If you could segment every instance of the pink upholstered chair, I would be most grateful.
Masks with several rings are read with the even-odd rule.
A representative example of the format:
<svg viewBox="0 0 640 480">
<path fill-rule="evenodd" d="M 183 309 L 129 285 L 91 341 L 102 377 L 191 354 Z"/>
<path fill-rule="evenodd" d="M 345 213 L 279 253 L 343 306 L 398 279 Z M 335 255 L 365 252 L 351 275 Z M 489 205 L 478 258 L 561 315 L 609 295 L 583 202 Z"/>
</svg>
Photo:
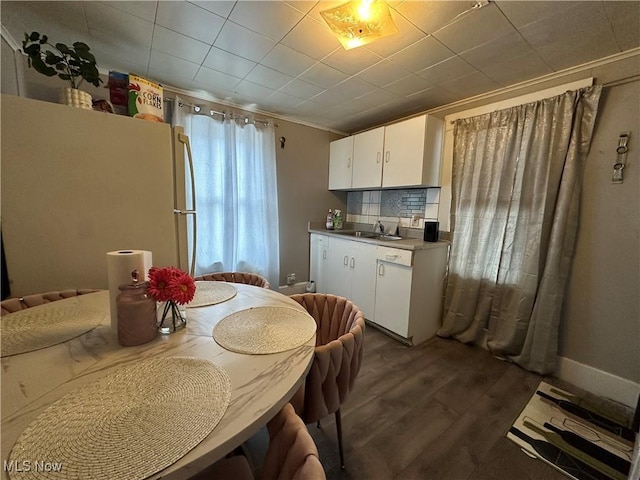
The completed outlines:
<svg viewBox="0 0 640 480">
<path fill-rule="evenodd" d="M 19 311 L 24 309 L 75 296 L 91 293 L 98 291 L 94 289 L 83 289 L 73 290 L 56 291 L 46 292 L 48 293 L 33 294 L 18 298 L 11 298 L 4 300 L 0 303 L 1 314 L 3 315 Z"/>
<path fill-rule="evenodd" d="M 267 425 L 269 433 L 269 444 L 260 476 L 260 480 L 326 480 L 324 470 L 319 460 L 317 449 L 305 425 L 295 412 L 291 404 L 286 404 L 281 410 Z M 233 455 L 218 462 L 190 479 L 193 480 L 254 480 L 254 476 L 247 458 L 242 455 Z"/>
<path fill-rule="evenodd" d="M 358 307 L 346 298 L 330 295 L 309 293 L 289 296 L 294 300 L 301 304 L 315 320 L 317 325 L 315 355 L 312 365 L 301 390 L 296 393 L 291 403 L 306 424 L 317 422 L 329 414 L 335 414 L 341 466 L 344 469 L 344 460 L 340 406 L 347 398 L 353 387 L 361 366 L 364 350 L 364 337 L 365 327 L 364 316 Z"/>
<path fill-rule="evenodd" d="M 240 283 L 253 285 L 269 289 L 270 285 L 266 278 L 254 273 L 236 272 L 219 272 L 217 273 L 206 274 L 194 277 L 196 281 L 223 281 L 235 283 Z"/>
</svg>

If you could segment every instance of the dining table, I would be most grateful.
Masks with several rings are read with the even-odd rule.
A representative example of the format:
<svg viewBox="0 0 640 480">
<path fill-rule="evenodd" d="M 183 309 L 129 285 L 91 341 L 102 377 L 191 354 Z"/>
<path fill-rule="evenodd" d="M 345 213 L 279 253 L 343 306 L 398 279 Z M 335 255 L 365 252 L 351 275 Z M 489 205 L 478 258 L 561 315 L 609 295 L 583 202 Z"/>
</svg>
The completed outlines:
<svg viewBox="0 0 640 480">
<path fill-rule="evenodd" d="M 204 438 L 176 461 L 147 477 L 154 479 L 187 479 L 223 457 L 254 435 L 288 402 L 303 383 L 313 361 L 315 341 L 315 324 L 310 336 L 284 351 L 257 354 L 243 353 L 221 346 L 212 333 L 217 326 L 240 312 L 259 313 L 261 308 L 292 308 L 297 315 L 310 317 L 303 307 L 288 297 L 272 290 L 244 284 L 233 284 L 234 293 L 231 297 L 219 302 L 186 309 L 186 327 L 169 334 L 158 334 L 152 341 L 136 346 L 121 346 L 110 322 L 110 298 L 108 289 L 32 307 L 34 313 L 52 313 L 71 306 L 98 313 L 95 327 L 70 339 L 34 350 L 4 356 L 0 359 L 1 431 L 2 478 L 12 478 L 18 463 L 8 464 L 13 448 L 26 430 L 60 401 L 86 389 L 124 368 L 132 368 L 151 360 L 165 359 L 170 364 L 174 358 L 207 360 L 225 372 L 230 386 L 228 404 L 217 424 Z M 184 415 L 184 421 L 189 422 L 192 407 L 186 401 L 183 409 L 179 404 L 179 415 Z M 158 448 L 172 449 L 172 440 L 169 434 Z M 142 452 L 141 460 L 152 461 L 153 452 Z"/>
</svg>

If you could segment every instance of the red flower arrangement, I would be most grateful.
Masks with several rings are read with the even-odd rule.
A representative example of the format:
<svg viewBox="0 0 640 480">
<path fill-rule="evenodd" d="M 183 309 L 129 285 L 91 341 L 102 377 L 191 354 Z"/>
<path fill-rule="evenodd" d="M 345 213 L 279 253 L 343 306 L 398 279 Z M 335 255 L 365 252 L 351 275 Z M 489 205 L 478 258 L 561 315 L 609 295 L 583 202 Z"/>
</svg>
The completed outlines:
<svg viewBox="0 0 640 480">
<path fill-rule="evenodd" d="M 148 293 L 158 302 L 165 301 L 171 301 L 183 305 L 191 301 L 194 296 L 196 287 L 194 279 L 185 272 L 175 267 L 167 267 L 163 268 L 151 267 L 148 273 L 149 279 Z"/>
<path fill-rule="evenodd" d="M 163 268 L 151 267 L 148 273 L 149 283 L 147 289 L 147 293 L 155 300 L 159 302 L 166 302 L 162 315 L 162 320 L 159 326 L 161 333 L 169 333 L 178 329 L 186 325 L 186 320 L 182 313 L 177 306 L 177 304 L 183 305 L 190 302 L 194 296 L 196 288 L 194 279 L 185 272 L 175 267 L 167 267 Z M 165 320 L 168 316 L 171 311 L 173 325 L 173 329 L 164 326 Z"/>
</svg>

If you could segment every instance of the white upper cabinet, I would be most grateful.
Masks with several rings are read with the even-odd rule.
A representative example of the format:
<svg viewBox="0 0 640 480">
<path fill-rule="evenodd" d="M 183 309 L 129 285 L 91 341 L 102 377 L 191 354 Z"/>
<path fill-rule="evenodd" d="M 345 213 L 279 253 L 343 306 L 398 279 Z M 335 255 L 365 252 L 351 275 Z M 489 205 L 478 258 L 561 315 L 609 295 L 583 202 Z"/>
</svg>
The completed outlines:
<svg viewBox="0 0 640 480">
<path fill-rule="evenodd" d="M 352 189 L 412 187 L 421 186 L 440 186 L 441 155 L 444 130 L 443 121 L 431 116 L 424 115 L 354 135 L 331 143 L 330 158 L 329 190 L 339 189 L 346 190 Z"/>
<path fill-rule="evenodd" d="M 427 115 L 423 115 L 385 127 L 384 162 L 382 178 L 382 187 L 429 186 L 440 186 L 440 170 L 443 133 L 443 121 Z"/>
<path fill-rule="evenodd" d="M 330 143 L 329 181 L 328 190 L 335 190 L 348 189 L 352 188 L 353 154 L 354 136 L 349 136 Z"/>
<path fill-rule="evenodd" d="M 354 140 L 353 165 L 353 176 L 352 187 L 356 188 L 381 187 L 385 134 L 385 127 L 381 127 L 355 135 Z"/>
</svg>

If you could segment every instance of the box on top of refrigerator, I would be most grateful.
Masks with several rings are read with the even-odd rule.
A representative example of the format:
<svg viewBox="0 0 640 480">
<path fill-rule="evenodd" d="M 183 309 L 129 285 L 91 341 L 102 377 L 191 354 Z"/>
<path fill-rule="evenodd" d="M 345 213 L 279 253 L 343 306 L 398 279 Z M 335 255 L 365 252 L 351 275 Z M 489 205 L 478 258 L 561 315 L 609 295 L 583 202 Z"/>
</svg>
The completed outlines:
<svg viewBox="0 0 640 480">
<path fill-rule="evenodd" d="M 163 86 L 136 75 L 129 74 L 129 91 L 128 96 L 129 100 L 128 105 L 129 115 L 136 118 L 158 122 L 163 122 L 164 117 L 163 112 Z"/>
</svg>

